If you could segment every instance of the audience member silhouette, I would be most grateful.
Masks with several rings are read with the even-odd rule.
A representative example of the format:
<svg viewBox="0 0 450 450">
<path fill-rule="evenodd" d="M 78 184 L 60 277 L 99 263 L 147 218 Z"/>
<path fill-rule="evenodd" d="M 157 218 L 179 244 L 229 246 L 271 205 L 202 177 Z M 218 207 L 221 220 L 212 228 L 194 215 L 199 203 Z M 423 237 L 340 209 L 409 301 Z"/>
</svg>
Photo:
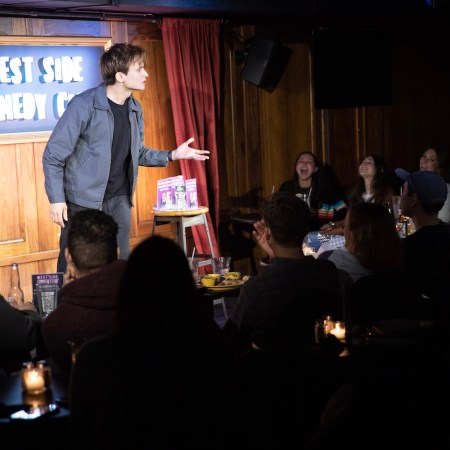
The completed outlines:
<svg viewBox="0 0 450 450">
<path fill-rule="evenodd" d="M 67 263 L 64 285 L 58 292 L 58 307 L 44 319 L 42 325 L 42 335 L 54 369 L 68 375 L 70 374 L 72 354 L 80 344 L 89 339 L 111 331 L 115 325 L 117 309 L 117 294 L 120 278 L 125 266 L 125 260 L 118 260 L 117 231 L 117 224 L 111 216 L 99 210 L 87 209 L 75 213 L 69 225 L 67 247 L 65 252 Z"/>
<path fill-rule="evenodd" d="M 315 345 L 315 321 L 329 314 L 338 319 L 342 309 L 337 295 L 338 287 L 337 270 L 332 263 L 303 255 L 302 242 L 309 229 L 310 214 L 307 204 L 299 198 L 287 192 L 278 191 L 263 202 L 262 211 L 265 238 L 274 253 L 270 266 L 251 278 L 241 287 L 239 296 L 223 329 L 233 346 L 240 362 L 241 396 L 250 434 L 254 448 L 265 449 L 275 448 L 279 449 L 290 448 L 292 440 L 306 439 L 325 399 L 335 385 L 335 371 L 328 364 L 328 359 L 336 359 L 341 350 L 340 343 L 331 339 L 327 348 Z M 322 351 L 328 355 L 322 359 L 318 355 Z"/>
<path fill-rule="evenodd" d="M 31 302 L 25 302 L 21 305 L 15 304 L 9 304 L 4 297 L 0 295 L 0 373 L 10 374 L 21 369 L 22 363 L 32 359 L 31 351 L 35 349 L 40 341 L 41 337 L 40 331 L 41 323 L 41 319 L 35 308 Z"/>
<path fill-rule="evenodd" d="M 315 431 L 304 449 L 309 450 L 320 450 L 329 448 L 339 442 L 345 442 L 345 447 L 350 450 L 357 450 L 362 446 L 367 449 L 376 450 L 388 446 L 394 448 L 422 447 L 429 448 L 445 447 L 449 445 L 446 418 L 445 409 L 449 399 L 449 392 L 447 380 L 443 373 L 448 377 L 448 373 L 416 355 L 416 363 L 409 363 L 403 368 L 398 364 L 381 368 L 364 374 L 356 380 L 340 387 L 328 401 L 322 415 L 320 425 Z M 423 369 L 418 368 L 419 364 L 423 364 Z"/>
<path fill-rule="evenodd" d="M 330 300 L 337 291 L 337 271 L 334 265 L 326 261 L 319 261 L 310 256 L 304 256 L 302 249 L 302 242 L 309 229 L 310 215 L 306 202 L 286 192 L 278 191 L 272 195 L 262 203 L 262 215 L 265 239 L 274 254 L 269 267 L 250 279 L 241 287 L 239 295 L 229 318 L 225 324 L 224 329 L 238 354 L 244 357 L 251 349 L 252 343 L 263 348 L 275 345 L 275 339 L 281 337 L 280 332 L 287 333 L 294 330 L 278 329 L 286 309 L 295 303 L 304 302 L 304 311 L 301 318 L 302 322 L 298 322 L 294 332 L 304 334 L 304 342 L 287 339 L 284 345 L 302 346 L 312 344 L 314 340 L 313 328 L 315 320 L 323 315 L 333 314 L 336 305 L 329 303 L 312 302 L 311 297 L 318 294 Z"/>
<path fill-rule="evenodd" d="M 409 217 L 414 223 L 416 231 L 403 239 L 404 251 L 404 262 L 407 273 L 412 281 L 416 283 L 425 300 L 429 298 L 442 298 L 448 302 L 448 276 L 450 272 L 450 226 L 437 217 L 447 198 L 447 185 L 444 179 L 437 173 L 430 171 L 421 171 L 409 173 L 401 169 L 397 169 L 396 174 L 404 180 L 403 191 L 400 201 L 402 212 Z M 436 311 L 432 312 L 434 302 L 429 302 L 431 309 L 430 314 L 436 318 Z"/>
<path fill-rule="evenodd" d="M 72 432 L 75 448 L 88 447 L 98 449 L 129 448 L 130 441 L 144 443 L 145 448 L 164 449 L 188 448 L 211 449 L 226 449 L 236 447 L 231 443 L 237 436 L 233 423 L 237 414 L 232 408 L 236 386 L 234 356 L 220 328 L 199 300 L 187 259 L 181 248 L 170 239 L 155 235 L 141 242 L 130 254 L 119 291 L 117 329 L 109 335 L 88 342 L 79 350 L 73 373 L 70 398 Z"/>
<path fill-rule="evenodd" d="M 355 312 L 369 304 L 363 298 L 355 297 L 349 305 L 350 290 L 355 282 L 364 277 L 374 274 L 383 275 L 392 274 L 396 277 L 402 270 L 402 253 L 401 240 L 395 228 L 394 216 L 384 207 L 377 203 L 359 202 L 349 208 L 344 227 L 345 247 L 323 252 L 318 256 L 318 260 L 328 260 L 334 263 L 339 270 L 340 280 L 340 295 L 344 302 L 345 318 L 347 328 L 350 329 L 350 322 L 361 319 L 360 315 Z M 353 310 L 353 317 L 350 321 L 350 310 Z M 387 275 L 384 279 L 388 279 Z"/>
</svg>

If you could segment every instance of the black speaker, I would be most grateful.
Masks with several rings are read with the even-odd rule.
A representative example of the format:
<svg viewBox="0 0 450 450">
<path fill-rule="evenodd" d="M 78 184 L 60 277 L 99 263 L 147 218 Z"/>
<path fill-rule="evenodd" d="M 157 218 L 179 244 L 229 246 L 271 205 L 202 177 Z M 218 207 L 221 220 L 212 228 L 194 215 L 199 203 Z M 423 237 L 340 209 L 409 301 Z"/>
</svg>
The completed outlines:
<svg viewBox="0 0 450 450">
<path fill-rule="evenodd" d="M 369 30 L 349 30 L 323 29 L 314 31 L 312 51 L 313 67 L 313 82 L 316 108 L 339 108 L 381 105 L 389 105 L 392 101 L 392 48 L 390 36 L 386 31 L 373 29 Z"/>
<path fill-rule="evenodd" d="M 284 46 L 280 43 L 269 39 L 258 36 L 254 36 L 250 41 L 246 59 L 240 75 L 241 78 L 261 88 L 271 91 L 276 87 L 288 63 L 292 50 Z"/>
</svg>

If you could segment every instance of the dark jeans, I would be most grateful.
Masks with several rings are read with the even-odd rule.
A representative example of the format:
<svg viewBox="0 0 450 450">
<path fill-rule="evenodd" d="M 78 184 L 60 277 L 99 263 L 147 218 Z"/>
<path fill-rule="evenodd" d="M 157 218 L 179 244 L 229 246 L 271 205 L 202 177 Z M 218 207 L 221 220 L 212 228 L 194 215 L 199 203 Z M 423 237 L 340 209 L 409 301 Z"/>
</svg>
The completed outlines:
<svg viewBox="0 0 450 450">
<path fill-rule="evenodd" d="M 120 259 L 127 259 L 130 252 L 129 240 L 130 236 L 131 216 L 131 204 L 128 195 L 122 195 L 103 202 L 102 206 L 102 210 L 113 217 L 118 225 L 117 241 L 119 249 L 119 255 Z M 68 210 L 68 220 L 65 224 L 65 228 L 61 228 L 60 241 L 60 250 L 57 263 L 57 272 L 66 272 L 66 266 L 65 249 L 67 246 L 67 241 L 68 227 L 70 223 L 70 218 L 77 212 L 88 208 L 67 202 Z"/>
</svg>

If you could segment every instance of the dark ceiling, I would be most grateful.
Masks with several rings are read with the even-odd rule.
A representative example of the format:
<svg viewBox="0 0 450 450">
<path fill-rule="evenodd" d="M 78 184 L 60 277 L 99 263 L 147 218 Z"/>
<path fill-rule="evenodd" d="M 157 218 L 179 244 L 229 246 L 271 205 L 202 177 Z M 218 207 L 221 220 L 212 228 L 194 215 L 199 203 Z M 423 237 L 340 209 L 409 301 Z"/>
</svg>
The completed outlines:
<svg viewBox="0 0 450 450">
<path fill-rule="evenodd" d="M 226 19 L 267 20 L 307 20 L 330 17 L 346 17 L 359 18 L 382 17 L 408 18 L 434 14 L 448 6 L 450 0 L 102 0 L 60 1 L 46 0 L 0 0 L 0 16 L 43 17 L 102 20 L 139 19 L 167 16 L 192 17 L 218 17 Z"/>
</svg>

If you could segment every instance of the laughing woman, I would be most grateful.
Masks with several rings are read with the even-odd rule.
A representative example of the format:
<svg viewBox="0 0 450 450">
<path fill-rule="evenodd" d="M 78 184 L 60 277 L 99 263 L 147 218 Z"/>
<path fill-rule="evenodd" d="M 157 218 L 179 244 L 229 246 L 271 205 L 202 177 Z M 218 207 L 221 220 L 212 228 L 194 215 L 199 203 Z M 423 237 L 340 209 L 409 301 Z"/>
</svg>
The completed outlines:
<svg viewBox="0 0 450 450">
<path fill-rule="evenodd" d="M 315 155 L 312 152 L 306 151 L 299 154 L 296 160 L 294 172 L 291 178 L 283 182 L 279 190 L 290 192 L 304 200 L 310 208 L 311 212 L 311 231 L 330 228 L 327 224 L 343 220 L 346 214 L 347 206 L 337 186 L 333 186 L 325 173 L 323 166 Z"/>
</svg>

